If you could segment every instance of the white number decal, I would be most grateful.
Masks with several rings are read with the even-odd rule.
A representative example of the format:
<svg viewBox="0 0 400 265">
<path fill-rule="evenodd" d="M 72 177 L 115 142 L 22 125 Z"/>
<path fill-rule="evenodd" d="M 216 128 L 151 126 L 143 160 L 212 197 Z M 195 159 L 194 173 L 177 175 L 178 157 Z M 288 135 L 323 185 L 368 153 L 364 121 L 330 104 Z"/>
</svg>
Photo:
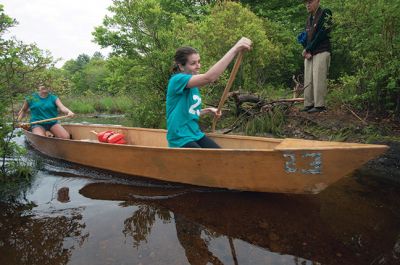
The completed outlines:
<svg viewBox="0 0 400 265">
<path fill-rule="evenodd" d="M 304 174 L 321 174 L 322 168 L 322 154 L 320 153 L 303 153 L 300 157 L 301 161 L 309 162 L 309 168 L 297 168 L 296 163 L 296 155 L 293 153 L 285 153 L 283 155 L 286 160 L 285 163 L 284 168 L 287 173 L 291 173 L 300 172 Z M 312 160 L 311 162 L 308 160 Z"/>
<path fill-rule="evenodd" d="M 288 160 L 285 163 L 285 171 L 289 173 L 293 173 L 296 172 L 296 162 L 295 155 L 293 154 L 283 154 L 283 156 Z"/>
<path fill-rule="evenodd" d="M 193 99 L 195 102 L 194 104 L 190 106 L 189 111 L 189 113 L 195 115 L 200 116 L 200 110 L 195 110 L 195 108 L 199 106 L 201 104 L 201 100 L 200 96 L 196 95 L 193 95 Z"/>
</svg>

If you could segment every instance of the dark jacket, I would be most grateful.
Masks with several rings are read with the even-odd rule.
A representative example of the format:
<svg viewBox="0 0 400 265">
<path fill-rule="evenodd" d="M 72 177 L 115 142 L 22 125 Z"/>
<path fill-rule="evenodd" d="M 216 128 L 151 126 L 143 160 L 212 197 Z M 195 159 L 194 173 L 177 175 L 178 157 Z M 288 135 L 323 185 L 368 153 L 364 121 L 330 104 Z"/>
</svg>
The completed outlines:
<svg viewBox="0 0 400 265">
<path fill-rule="evenodd" d="M 310 15 L 307 20 L 306 26 L 307 40 L 303 45 L 306 51 L 311 53 L 313 55 L 326 51 L 331 52 L 331 46 L 329 33 L 330 33 L 332 26 L 332 12 L 328 9 L 323 9 L 319 7 L 314 16 Z"/>
</svg>

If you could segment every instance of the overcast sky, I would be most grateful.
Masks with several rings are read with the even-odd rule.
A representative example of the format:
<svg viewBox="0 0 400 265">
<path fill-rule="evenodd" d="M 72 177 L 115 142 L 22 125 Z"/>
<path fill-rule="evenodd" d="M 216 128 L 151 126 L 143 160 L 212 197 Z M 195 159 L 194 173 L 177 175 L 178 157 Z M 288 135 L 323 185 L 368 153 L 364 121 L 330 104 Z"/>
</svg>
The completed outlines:
<svg viewBox="0 0 400 265">
<path fill-rule="evenodd" d="M 93 38 L 92 34 L 95 26 L 101 25 L 104 17 L 108 12 L 107 8 L 112 4 L 112 0 L 1 0 L 0 3 L 4 5 L 4 10 L 7 15 L 17 20 L 19 24 L 9 30 L 9 34 L 26 43 L 36 43 L 39 48 L 43 50 L 49 50 L 54 58 L 62 58 L 62 61 L 57 64 L 58 67 L 62 66 L 65 61 L 71 59 L 75 59 L 80 54 L 85 53 L 92 56 L 95 51 L 99 51 L 104 55 L 108 55 L 108 50 L 103 50 L 96 44 L 92 42 Z"/>
</svg>

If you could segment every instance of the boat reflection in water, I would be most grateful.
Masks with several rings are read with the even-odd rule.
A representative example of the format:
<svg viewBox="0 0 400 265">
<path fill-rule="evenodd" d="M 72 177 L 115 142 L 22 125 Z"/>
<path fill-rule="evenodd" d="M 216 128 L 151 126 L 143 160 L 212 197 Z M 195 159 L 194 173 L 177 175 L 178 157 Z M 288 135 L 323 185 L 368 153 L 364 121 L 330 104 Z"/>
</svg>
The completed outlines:
<svg viewBox="0 0 400 265">
<path fill-rule="evenodd" d="M 219 190 L 198 190 L 194 188 L 146 188 L 119 184 L 101 183 L 88 184 L 79 191 L 81 195 L 93 199 L 123 201 L 122 207 L 136 206 L 137 210 L 124 223 L 124 235 L 132 237 L 135 248 L 146 242 L 156 221 L 175 223 L 177 237 L 190 264 L 345 264 L 391 264 L 397 260 L 400 231 L 399 220 L 393 208 L 381 205 L 385 200 L 384 195 L 358 184 L 354 178 L 347 178 L 334 187 L 329 189 L 317 196 L 272 194 L 244 192 L 234 192 Z"/>
</svg>

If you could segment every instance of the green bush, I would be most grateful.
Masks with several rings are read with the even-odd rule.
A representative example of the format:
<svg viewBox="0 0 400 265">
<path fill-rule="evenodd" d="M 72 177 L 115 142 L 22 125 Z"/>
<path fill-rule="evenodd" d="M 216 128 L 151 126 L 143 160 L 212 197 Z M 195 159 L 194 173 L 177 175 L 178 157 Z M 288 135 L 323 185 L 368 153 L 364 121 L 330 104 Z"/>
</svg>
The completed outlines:
<svg viewBox="0 0 400 265">
<path fill-rule="evenodd" d="M 165 102 L 159 100 L 159 96 L 155 94 L 148 94 L 145 96 L 143 96 L 141 101 L 135 101 L 131 109 L 128 113 L 130 120 L 132 121 L 132 125 L 136 127 L 153 128 L 166 128 Z"/>
<path fill-rule="evenodd" d="M 364 108 L 366 106 L 376 112 L 383 112 L 393 113 L 400 118 L 400 101 L 398 100 L 400 87 L 400 2 L 395 0 L 380 1 L 370 0 L 364 1 L 334 1 L 330 4 L 335 9 L 333 14 L 335 25 L 333 32 L 334 49 L 333 54 L 336 60 L 331 67 L 342 76 L 339 80 L 344 87 L 352 84 L 354 93 L 350 95 L 343 95 L 343 97 L 350 96 L 348 101 L 355 102 L 357 106 Z"/>
</svg>

